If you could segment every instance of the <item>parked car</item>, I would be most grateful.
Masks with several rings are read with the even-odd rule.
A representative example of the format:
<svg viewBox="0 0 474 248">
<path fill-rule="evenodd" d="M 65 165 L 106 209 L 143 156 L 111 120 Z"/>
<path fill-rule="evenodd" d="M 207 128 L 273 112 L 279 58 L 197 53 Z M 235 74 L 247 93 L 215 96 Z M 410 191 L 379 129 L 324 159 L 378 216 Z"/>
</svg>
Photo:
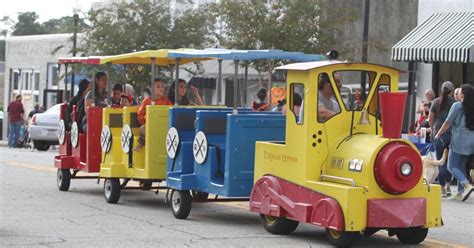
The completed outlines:
<svg viewBox="0 0 474 248">
<path fill-rule="evenodd" d="M 55 145 L 59 144 L 58 140 L 59 124 L 60 108 L 60 104 L 56 104 L 43 113 L 36 114 L 32 117 L 29 130 L 29 134 L 35 148 L 41 151 L 47 151 L 51 145 Z"/>
</svg>

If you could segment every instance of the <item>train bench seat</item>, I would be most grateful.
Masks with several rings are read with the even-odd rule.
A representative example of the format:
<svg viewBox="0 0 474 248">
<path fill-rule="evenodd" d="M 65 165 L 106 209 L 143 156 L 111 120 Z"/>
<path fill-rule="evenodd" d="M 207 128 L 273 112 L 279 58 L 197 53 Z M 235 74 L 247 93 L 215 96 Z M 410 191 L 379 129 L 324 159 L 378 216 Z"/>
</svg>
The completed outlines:
<svg viewBox="0 0 474 248">
<path fill-rule="evenodd" d="M 196 118 L 196 113 L 200 111 L 209 110 L 209 108 L 172 108 L 169 112 L 169 128 L 174 127 L 177 131 L 179 139 L 179 145 L 174 159 L 167 157 L 167 185 L 173 188 L 181 190 L 194 189 L 196 186 L 196 179 L 194 173 L 193 143 L 196 132 L 195 126 L 198 122 Z M 216 109 L 211 112 L 220 112 L 224 113 L 222 118 L 225 118 L 226 113 L 230 113 L 230 109 Z"/>
<path fill-rule="evenodd" d="M 196 125 L 196 131 L 203 131 L 206 135 L 208 143 L 208 151 L 206 160 L 201 164 L 195 163 L 194 167 L 197 183 L 196 190 L 227 197 L 248 197 L 253 185 L 254 158 L 256 141 L 280 141 L 285 140 L 285 116 L 280 114 L 268 113 L 242 112 L 237 114 L 227 113 L 212 114 L 205 111 L 199 111 L 197 114 Z"/>
</svg>

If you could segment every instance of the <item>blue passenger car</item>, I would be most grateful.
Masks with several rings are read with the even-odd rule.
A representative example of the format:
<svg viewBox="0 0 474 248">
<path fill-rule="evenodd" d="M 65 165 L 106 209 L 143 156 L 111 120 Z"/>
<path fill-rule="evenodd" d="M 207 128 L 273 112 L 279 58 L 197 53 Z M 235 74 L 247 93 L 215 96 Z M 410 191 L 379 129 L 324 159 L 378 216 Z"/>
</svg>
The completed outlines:
<svg viewBox="0 0 474 248">
<path fill-rule="evenodd" d="M 199 110 L 195 112 L 194 135 L 192 135 L 188 126 L 176 125 L 180 115 L 191 115 L 188 109 L 170 109 L 170 129 L 175 128 L 179 136 L 179 141 L 174 158 L 168 157 L 167 186 L 173 190 L 171 196 L 173 214 L 178 218 L 185 219 L 189 214 L 193 199 L 203 201 L 207 199 L 208 194 L 225 197 L 249 197 L 253 184 L 255 141 L 280 141 L 285 140 L 285 117 L 279 113 L 258 113 L 242 111 L 235 115 L 229 110 Z"/>
</svg>

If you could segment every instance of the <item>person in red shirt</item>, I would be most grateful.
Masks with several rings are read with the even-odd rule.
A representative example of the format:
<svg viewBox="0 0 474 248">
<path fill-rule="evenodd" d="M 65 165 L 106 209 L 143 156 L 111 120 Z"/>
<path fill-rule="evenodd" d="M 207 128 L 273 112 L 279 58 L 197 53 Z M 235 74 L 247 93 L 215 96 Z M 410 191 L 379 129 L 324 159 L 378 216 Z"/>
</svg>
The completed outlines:
<svg viewBox="0 0 474 248">
<path fill-rule="evenodd" d="M 257 96 L 257 101 L 253 101 L 252 104 L 252 110 L 253 112 L 268 111 L 270 107 L 270 105 L 266 102 L 267 94 L 267 90 L 264 88 L 262 88 L 258 91 Z"/>
<path fill-rule="evenodd" d="M 10 124 L 8 139 L 8 147 L 13 148 L 18 144 L 19 137 L 20 133 L 20 129 L 21 127 L 24 123 L 23 114 L 24 116 L 24 110 L 23 105 L 21 101 L 21 95 L 17 95 L 19 96 L 16 96 L 16 100 L 11 102 L 7 108 L 9 120 L 9 126 Z"/>
<path fill-rule="evenodd" d="M 140 150 L 145 145 L 146 129 L 146 108 L 148 105 L 152 105 L 152 101 L 151 97 L 146 97 L 142 102 L 139 107 L 137 115 L 138 120 L 141 125 L 140 130 L 140 136 L 138 140 L 138 144 L 135 150 Z M 155 98 L 153 104 L 154 105 L 172 105 L 173 103 L 169 100 L 167 96 L 164 95 L 165 90 L 164 83 L 162 79 L 155 79 L 153 87 L 154 87 L 154 94 Z"/>
</svg>

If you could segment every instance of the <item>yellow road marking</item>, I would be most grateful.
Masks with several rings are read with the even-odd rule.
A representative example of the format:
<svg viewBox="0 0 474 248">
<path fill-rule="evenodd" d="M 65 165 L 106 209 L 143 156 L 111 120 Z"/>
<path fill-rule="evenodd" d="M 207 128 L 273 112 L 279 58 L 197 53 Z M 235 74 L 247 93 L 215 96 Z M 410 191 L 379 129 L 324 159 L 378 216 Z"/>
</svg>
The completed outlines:
<svg viewBox="0 0 474 248">
<path fill-rule="evenodd" d="M 12 166 L 25 168 L 40 171 L 55 172 L 58 170 L 52 166 L 45 165 L 41 165 L 26 163 L 8 160 L 6 161 L 0 161 L 0 165 L 1 164 Z"/>
<path fill-rule="evenodd" d="M 0 161 L 0 164 L 8 165 L 12 166 L 25 168 L 40 171 L 52 172 L 56 172 L 58 170 L 52 166 L 44 165 L 35 165 L 27 163 L 20 162 L 8 160 L 6 161 Z M 467 248 L 467 246 L 459 244 L 455 244 L 443 241 L 427 238 L 423 243 L 431 247 L 450 247 L 463 248 Z M 235 207 L 236 208 L 248 210 L 248 202 L 213 202 L 218 205 Z M 140 183 L 132 181 L 127 185 L 132 186 L 138 186 Z M 382 234 L 374 234 L 380 237 L 387 237 L 386 235 Z"/>
</svg>

